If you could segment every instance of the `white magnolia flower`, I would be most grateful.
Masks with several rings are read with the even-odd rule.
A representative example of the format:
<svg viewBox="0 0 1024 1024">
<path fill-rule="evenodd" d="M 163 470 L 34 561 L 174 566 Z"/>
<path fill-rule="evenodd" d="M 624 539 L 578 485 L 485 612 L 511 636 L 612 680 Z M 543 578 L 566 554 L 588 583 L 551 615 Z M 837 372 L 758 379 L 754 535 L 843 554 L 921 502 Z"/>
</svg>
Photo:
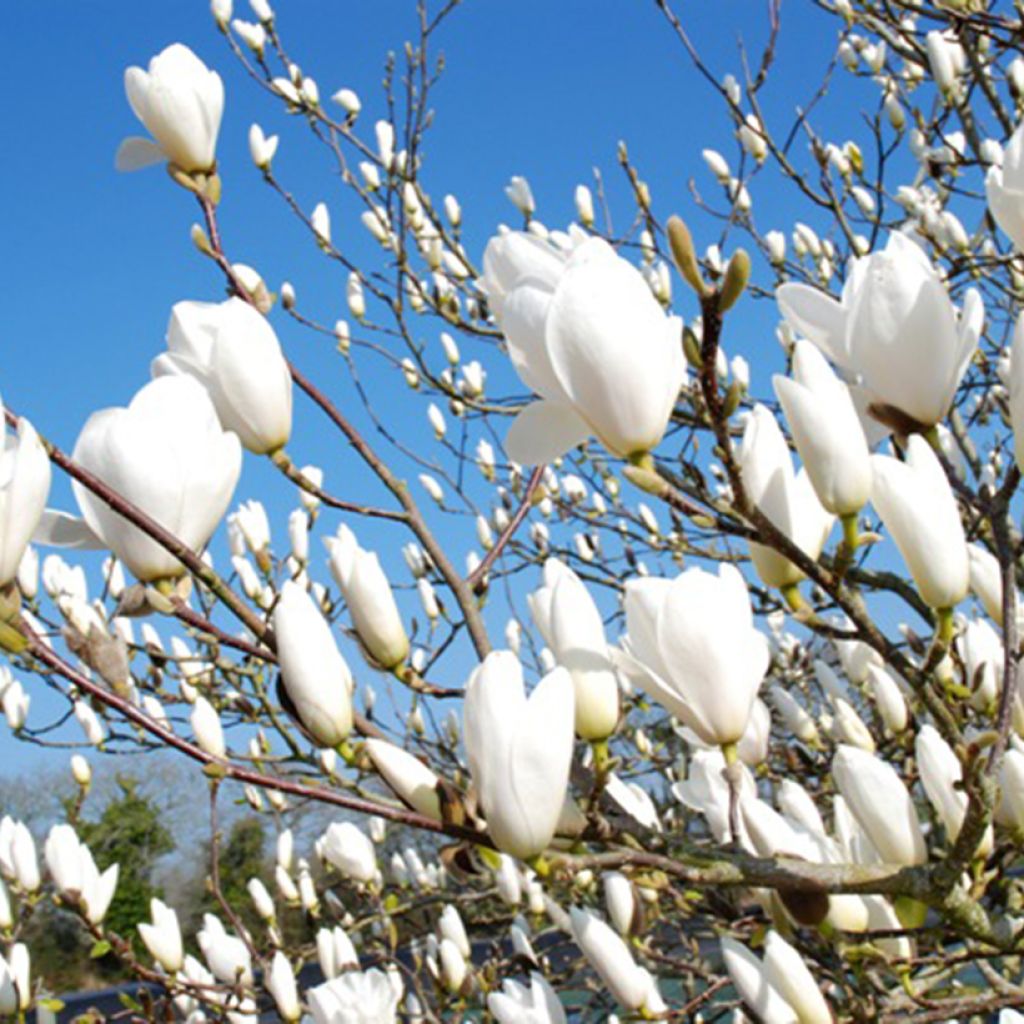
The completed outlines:
<svg viewBox="0 0 1024 1024">
<path fill-rule="evenodd" d="M 566 1015 L 557 994 L 539 973 L 531 972 L 529 986 L 511 979 L 505 980 L 500 991 L 491 992 L 487 998 L 487 1007 L 500 1024 L 566 1024 Z"/>
<path fill-rule="evenodd" d="M 0 585 L 5 585 L 19 576 L 19 568 L 27 551 L 29 543 L 44 512 L 51 481 L 51 470 L 48 456 L 32 425 L 24 417 L 19 420 L 16 436 L 9 433 L 3 421 L 3 407 L 0 403 L 0 429 L 2 433 L 2 447 L 0 451 Z"/>
<path fill-rule="evenodd" d="M 414 809 L 425 816 L 440 820 L 442 816 L 437 787 L 440 780 L 436 774 L 419 759 L 406 751 L 382 739 L 368 738 L 366 742 L 366 750 L 378 772 L 401 799 Z"/>
<path fill-rule="evenodd" d="M 726 967 L 744 1003 L 755 1011 L 763 1024 L 831 1024 L 832 1014 L 802 957 L 776 931 L 769 931 L 765 943 L 765 957 L 763 962 L 738 942 L 725 935 L 719 940 Z"/>
<path fill-rule="evenodd" d="M 18 1020 L 24 1016 L 18 1012 L 27 1010 L 32 1002 L 32 989 L 30 979 L 30 959 L 27 946 L 21 942 L 12 944 L 6 957 L 0 954 L 0 1014 L 13 1016 L 18 1013 Z M 36 1011 L 36 1020 L 42 1021 L 44 1011 L 39 1006 Z"/>
<path fill-rule="evenodd" d="M 35 842 L 30 831 L 24 823 L 5 816 L 0 822 L 0 872 L 27 893 L 33 892 L 39 888 L 41 881 Z"/>
<path fill-rule="evenodd" d="M 292 967 L 284 953 L 279 950 L 274 953 L 269 971 L 264 975 L 264 983 L 273 998 L 282 1019 L 289 1022 L 298 1020 L 302 1013 L 299 999 L 297 982 Z"/>
<path fill-rule="evenodd" d="M 358 968 L 359 964 L 358 956 L 350 938 L 341 926 L 336 926 L 332 929 L 322 928 L 317 932 L 316 941 L 318 961 L 326 979 L 335 978 L 348 968 Z"/>
<path fill-rule="evenodd" d="M 334 538 L 325 538 L 325 544 L 329 552 L 331 572 L 342 591 L 357 633 L 368 653 L 380 665 L 386 668 L 393 668 L 402 663 L 409 652 L 409 641 L 389 583 L 376 554 L 362 549 L 350 529 L 342 524 Z"/>
<path fill-rule="evenodd" d="M 632 884 L 625 875 L 617 871 L 603 873 L 603 880 L 605 901 L 609 919 L 620 934 L 628 935 L 633 928 L 636 903 Z"/>
<path fill-rule="evenodd" d="M 1005 753 L 1000 772 L 1000 798 L 996 811 L 996 819 L 1000 824 L 1024 830 L 1024 753 L 1011 746 Z"/>
<path fill-rule="evenodd" d="M 968 552 L 963 527 L 953 494 L 941 464 L 926 440 L 918 434 L 908 439 L 905 462 L 881 454 L 871 456 L 874 473 L 872 501 L 900 551 L 924 601 L 932 608 L 948 609 L 959 603 L 967 594 L 970 576 Z"/>
<path fill-rule="evenodd" d="M 184 959 L 182 940 L 178 919 L 174 910 L 158 899 L 154 898 L 150 902 L 152 923 L 140 922 L 137 927 L 140 936 L 151 954 L 169 974 L 173 974 L 182 968 Z"/>
<path fill-rule="evenodd" d="M 816 495 L 806 468 L 795 473 L 789 450 L 775 417 L 767 407 L 757 404 L 747 420 L 739 453 L 739 461 L 743 482 L 750 499 L 776 527 L 812 559 L 818 559 L 833 522 L 833 517 L 824 508 Z M 804 574 L 795 564 L 773 548 L 759 543 L 750 542 L 751 558 L 761 580 L 768 586 L 785 587 L 799 582 Z"/>
<path fill-rule="evenodd" d="M 200 948 L 210 970 L 216 979 L 226 984 L 240 983 L 249 987 L 253 982 L 253 976 L 251 958 L 248 947 L 242 939 L 227 932 L 219 918 L 211 914 L 205 914 L 203 918 L 203 926 L 196 936 Z"/>
<path fill-rule="evenodd" d="M 840 745 L 833 761 L 832 772 L 837 788 L 884 863 L 909 865 L 925 863 L 927 852 L 913 800 L 899 775 L 892 766 L 872 754 L 848 745 Z"/>
<path fill-rule="evenodd" d="M 250 128 L 248 139 L 251 159 L 257 168 L 264 170 L 268 168 L 277 150 L 279 142 L 279 137 L 275 135 L 269 137 L 265 135 L 260 125 L 255 123 Z"/>
<path fill-rule="evenodd" d="M 509 184 L 505 189 L 505 194 L 513 204 L 525 217 L 529 218 L 535 210 L 535 201 L 528 180 L 524 177 L 516 175 L 512 177 Z"/>
<path fill-rule="evenodd" d="M 1024 467 L 1024 313 L 1017 320 L 1014 331 L 1009 364 L 1009 378 L 1008 383 L 1010 412 L 1014 438 L 1014 452 L 1018 467 Z"/>
<path fill-rule="evenodd" d="M 241 448 L 237 437 L 223 430 L 207 393 L 192 377 L 168 377 L 151 381 L 136 394 L 127 408 L 111 408 L 94 413 L 84 426 L 73 451 L 73 459 L 152 518 L 192 550 L 201 550 L 225 513 L 241 469 Z M 76 480 L 71 483 L 88 528 L 143 582 L 183 574 L 182 564 L 159 544 L 128 522 Z"/>
<path fill-rule="evenodd" d="M 1001 163 L 994 163 L 987 172 L 985 183 L 988 208 L 997 224 L 1009 237 L 1018 251 L 1024 250 L 1024 119 L 1017 126 L 1003 150 Z"/>
<path fill-rule="evenodd" d="M 915 742 L 915 755 L 926 796 L 943 824 L 950 844 L 956 843 L 967 810 L 968 798 L 961 785 L 963 776 L 962 766 L 954 751 L 933 726 L 926 724 L 919 729 Z M 993 840 L 992 830 L 989 826 L 978 851 L 984 857 L 991 851 Z"/>
<path fill-rule="evenodd" d="M 165 160 L 185 172 L 208 172 L 215 167 L 215 149 L 224 103 L 223 84 L 218 74 L 210 70 L 187 46 L 177 43 L 168 47 L 150 61 L 148 70 L 132 66 L 125 72 L 125 90 L 132 110 L 154 138 L 131 137 L 122 142 L 116 157 L 116 165 L 119 170 L 130 172 Z"/>
<path fill-rule="evenodd" d="M 351 732 L 353 720 L 351 697 L 353 682 L 351 673 L 334 640 L 330 627 L 306 590 L 290 580 L 284 583 L 272 619 L 277 642 L 282 686 L 300 720 L 320 746 L 335 748 Z"/>
<path fill-rule="evenodd" d="M 769 664 L 769 647 L 766 638 L 755 629 L 746 581 L 735 567 L 722 564 L 717 575 L 693 567 L 671 580 L 643 576 L 626 583 L 625 609 L 628 634 L 623 667 L 650 696 L 697 733 L 706 744 L 721 745 L 737 743 L 746 730 L 754 701 Z"/>
<path fill-rule="evenodd" d="M 224 429 L 235 432 L 245 447 L 256 454 L 270 453 L 284 446 L 290 437 L 292 418 L 292 385 L 290 373 L 275 332 L 268 321 L 249 303 L 237 296 L 220 303 L 183 301 L 173 307 L 167 333 L 168 352 L 156 358 L 151 367 L 153 377 L 188 374 L 198 380 L 207 390 Z"/>
<path fill-rule="evenodd" d="M 803 283 L 785 283 L 776 292 L 779 307 L 791 327 L 819 347 L 840 369 L 864 388 L 867 405 L 883 423 L 907 433 L 911 426 L 929 427 L 943 419 L 975 350 L 985 317 L 981 294 L 972 288 L 966 294 L 963 308 L 958 316 L 943 282 L 921 248 L 904 234 L 892 233 L 885 249 L 855 260 L 839 301 Z"/>
<path fill-rule="evenodd" d="M 639 1010 L 647 1003 L 652 987 L 652 980 L 649 974 L 637 964 L 625 943 L 608 924 L 592 913 L 578 908 L 571 908 L 570 915 L 573 936 L 589 962 L 601 978 L 614 998 L 624 1007 L 630 1010 Z"/>
<path fill-rule="evenodd" d="M 321 847 L 322 857 L 345 875 L 359 882 L 368 882 L 374 879 L 377 874 L 376 853 L 371 839 L 356 825 L 350 822 L 337 822 L 330 825 L 324 834 Z"/>
<path fill-rule="evenodd" d="M 614 667 L 610 658 L 601 615 L 585 585 L 571 569 L 558 559 L 550 558 L 544 563 L 543 586 L 527 597 L 535 623 L 560 664 L 572 674 L 575 691 L 575 726 L 578 736 L 588 740 L 606 739 L 614 730 L 619 716 L 619 687 Z"/>
<path fill-rule="evenodd" d="M 605 241 L 570 232 L 574 247 L 568 251 L 528 233 L 510 232 L 491 239 L 484 256 L 484 276 L 479 283 L 506 338 L 512 362 L 522 381 L 540 397 L 517 416 L 505 444 L 513 460 L 531 465 L 550 461 L 594 434 L 613 453 L 625 457 L 651 451 L 660 441 L 687 371 L 681 345 L 681 321 L 665 315 L 640 272 L 616 254 Z"/>
<path fill-rule="evenodd" d="M 499 849 L 525 860 L 543 851 L 553 838 L 565 800 L 573 745 L 573 682 L 567 670 L 558 668 L 546 675 L 527 700 L 524 690 L 522 668 L 517 658 L 510 651 L 494 651 L 474 670 L 467 685 L 464 709 L 464 734 L 470 768 L 492 839 Z"/>
<path fill-rule="evenodd" d="M 872 477 L 868 445 L 848 387 L 836 376 L 819 350 L 806 341 L 799 340 L 793 348 L 793 378 L 776 375 L 773 379 L 774 388 L 784 411 L 796 446 L 820 502 L 829 512 L 841 516 L 853 515 L 866 503 L 870 495 Z"/>
<path fill-rule="evenodd" d="M 350 971 L 308 990 L 307 999 L 314 1024 L 395 1024 L 397 1007 L 402 991 L 402 982 L 397 975 L 394 980 L 387 972 L 375 968 L 364 972 Z"/>
<path fill-rule="evenodd" d="M 115 891 L 119 873 L 119 865 L 115 863 L 100 873 L 87 846 L 80 841 L 74 829 L 69 824 L 53 825 L 48 835 L 44 848 L 46 863 L 55 884 L 61 895 L 81 908 L 90 924 L 99 925 L 105 916 Z"/>
<path fill-rule="evenodd" d="M 195 698 L 190 717 L 190 722 L 199 747 L 206 753 L 218 759 L 223 759 L 226 754 L 225 740 L 219 714 L 210 702 L 204 697 L 200 695 Z"/>
</svg>

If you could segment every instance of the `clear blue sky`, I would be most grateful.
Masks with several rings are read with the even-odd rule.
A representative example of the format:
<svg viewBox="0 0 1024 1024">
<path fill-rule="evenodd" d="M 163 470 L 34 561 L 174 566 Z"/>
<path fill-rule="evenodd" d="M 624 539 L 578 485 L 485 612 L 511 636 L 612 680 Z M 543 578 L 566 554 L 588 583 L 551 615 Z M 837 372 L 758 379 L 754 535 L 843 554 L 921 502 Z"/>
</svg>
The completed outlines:
<svg viewBox="0 0 1024 1024">
<path fill-rule="evenodd" d="M 77 4 L 35 0 L 6 10 L 7 101 L 0 213 L 5 230 L 2 396 L 56 442 L 69 449 L 91 410 L 122 403 L 147 379 L 149 362 L 160 350 L 170 306 L 179 299 L 218 299 L 222 288 L 210 265 L 195 255 L 188 236 L 197 210 L 158 167 L 129 176 L 114 172 L 113 155 L 123 136 L 141 133 L 123 96 L 123 71 L 177 40 L 189 45 L 224 77 L 227 99 L 218 152 L 224 185 L 222 224 L 232 258 L 256 265 L 275 290 L 285 277 L 294 282 L 302 304 L 328 323 L 343 315 L 343 280 L 319 255 L 263 184 L 249 160 L 246 139 L 252 120 L 283 136 L 275 169 L 308 210 L 338 187 L 305 139 L 304 126 L 273 107 L 237 67 L 202 1 L 134 4 L 101 0 Z M 618 196 L 624 194 L 615 160 L 616 143 L 623 138 L 652 188 L 658 213 L 682 212 L 697 222 L 687 187 L 692 176 L 708 194 L 720 194 L 698 155 L 704 146 L 719 148 L 733 160 L 737 147 L 716 96 L 692 69 L 651 0 L 467 0 L 436 40 L 447 56 L 447 72 L 433 99 L 438 114 L 426 148 L 426 186 L 435 197 L 455 192 L 466 211 L 468 249 L 478 257 L 497 223 L 516 220 L 502 190 L 512 173 L 530 178 L 543 221 L 557 227 L 573 218 L 572 191 L 598 165 Z M 383 110 L 379 84 L 386 51 L 399 50 L 414 28 L 412 0 L 278 0 L 276 6 L 286 44 L 326 97 L 342 85 L 357 89 L 363 100 L 366 131 Z M 783 33 L 775 78 L 763 97 L 769 112 L 786 113 L 806 98 L 834 51 L 836 24 L 805 3 L 783 5 L 793 23 Z M 753 50 L 764 34 L 764 5 L 756 0 L 696 0 L 676 6 L 718 75 L 739 71 L 737 36 L 742 30 Z M 764 353 L 778 367 L 771 310 L 764 310 L 728 348 L 755 358 L 755 384 L 767 385 Z M 277 312 L 274 321 L 289 355 L 330 387 L 335 365 Z M 758 221 L 767 228 L 793 222 L 790 198 L 779 195 L 775 209 L 759 196 Z M 324 460 L 316 431 L 299 435 L 293 454 L 298 462 Z M 21 765 L 30 754 L 1 736 L 0 759 Z M 336 218 L 335 233 L 366 236 L 357 222 Z M 388 570 L 400 571 L 396 551 L 382 551 Z M 238 492 L 249 497 L 261 479 L 258 472 Z M 419 427 L 426 400 L 408 405 Z M 343 460 L 328 482 L 343 480 L 349 464 Z M 236 0 L 236 15 L 249 17 L 247 3 Z M 423 339 L 434 339 L 440 327 L 428 325 Z M 337 398 L 344 402 L 346 383 L 338 380 Z M 68 507 L 63 484 L 54 499 Z"/>
</svg>

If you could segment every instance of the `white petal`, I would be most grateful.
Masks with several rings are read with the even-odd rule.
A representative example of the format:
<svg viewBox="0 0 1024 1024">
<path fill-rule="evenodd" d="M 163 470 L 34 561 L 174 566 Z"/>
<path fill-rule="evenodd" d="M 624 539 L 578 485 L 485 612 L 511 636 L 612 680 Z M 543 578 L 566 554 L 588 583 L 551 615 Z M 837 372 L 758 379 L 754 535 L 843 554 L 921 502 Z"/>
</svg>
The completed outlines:
<svg viewBox="0 0 1024 1024">
<path fill-rule="evenodd" d="M 143 137 L 128 137 L 122 141 L 115 156 L 115 168 L 122 172 L 130 172 L 142 169 L 159 163 L 166 162 L 167 158 L 163 150 L 155 142 Z"/>
<path fill-rule="evenodd" d="M 544 400 L 532 403 L 519 413 L 506 435 L 505 446 L 510 458 L 524 465 L 540 465 L 551 461 L 577 446 L 590 435 L 591 429 L 570 404 Z"/>
</svg>

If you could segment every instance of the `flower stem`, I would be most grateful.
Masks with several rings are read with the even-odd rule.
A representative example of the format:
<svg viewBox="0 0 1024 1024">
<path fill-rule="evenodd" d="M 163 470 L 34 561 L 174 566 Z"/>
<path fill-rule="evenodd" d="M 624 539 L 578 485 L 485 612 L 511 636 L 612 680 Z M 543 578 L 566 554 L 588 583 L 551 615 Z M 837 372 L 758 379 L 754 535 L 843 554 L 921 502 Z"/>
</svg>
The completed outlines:
<svg viewBox="0 0 1024 1024">
<path fill-rule="evenodd" d="M 740 832 L 739 807 L 740 766 L 738 758 L 738 746 L 736 742 L 722 744 L 721 750 L 726 764 L 723 775 L 729 786 L 729 819 L 731 842 L 738 847 Z"/>
<path fill-rule="evenodd" d="M 840 578 L 844 577 L 852 562 L 860 542 L 858 526 L 858 513 L 854 512 L 841 517 L 841 521 L 843 533 L 843 538 L 837 553 L 835 568 L 836 575 Z"/>
</svg>

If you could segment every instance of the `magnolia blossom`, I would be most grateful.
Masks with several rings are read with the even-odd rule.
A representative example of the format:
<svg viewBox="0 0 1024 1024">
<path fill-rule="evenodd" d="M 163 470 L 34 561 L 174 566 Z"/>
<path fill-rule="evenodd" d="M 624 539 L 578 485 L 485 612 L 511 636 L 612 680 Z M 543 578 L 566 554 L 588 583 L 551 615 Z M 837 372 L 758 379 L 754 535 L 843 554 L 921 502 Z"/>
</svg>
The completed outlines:
<svg viewBox="0 0 1024 1024">
<path fill-rule="evenodd" d="M 94 413 L 84 426 L 73 451 L 74 460 L 161 525 L 191 549 L 199 550 L 206 544 L 228 506 L 241 469 L 241 448 L 237 437 L 223 430 L 207 393 L 192 377 L 167 377 L 151 381 L 136 394 L 127 408 L 111 408 Z M 113 511 L 101 498 L 76 480 L 71 485 L 87 525 L 141 581 L 181 575 L 185 567 L 161 545 Z"/>
<path fill-rule="evenodd" d="M 226 754 L 226 748 L 223 729 L 218 712 L 210 702 L 200 695 L 195 697 L 192 711 L 190 715 L 190 723 L 195 734 L 197 743 L 204 752 L 215 758 L 224 758 Z"/>
<path fill-rule="evenodd" d="M 751 500 L 775 526 L 812 559 L 819 557 L 834 519 L 823 507 L 815 493 L 806 469 L 794 472 L 789 450 L 775 417 L 765 406 L 757 404 L 747 420 L 739 455 L 739 461 L 744 485 Z M 762 544 L 750 542 L 751 558 L 761 580 L 768 586 L 784 587 L 797 583 L 805 575 L 798 567 L 775 549 Z"/>
<path fill-rule="evenodd" d="M 530 972 L 530 986 L 510 979 L 505 980 L 500 991 L 491 992 L 487 998 L 487 1007 L 500 1024 L 566 1024 L 566 1015 L 557 994 L 538 972 Z"/>
<path fill-rule="evenodd" d="M 570 231 L 567 249 L 527 233 L 513 231 L 491 238 L 484 255 L 484 275 L 479 284 L 508 343 L 509 354 L 519 377 L 541 398 L 519 414 L 507 436 L 506 446 L 512 459 L 530 465 L 548 462 L 595 434 L 611 452 L 624 458 L 652 450 L 660 441 L 687 371 L 681 345 L 682 321 L 665 315 L 640 272 L 600 239 L 588 238 L 577 228 Z"/>
<path fill-rule="evenodd" d="M 49 458 L 32 425 L 24 418 L 19 419 L 16 435 L 10 434 L 3 422 L 3 407 L 0 403 L 0 428 L 3 432 L 0 453 L 0 585 L 6 585 L 18 576 L 20 564 L 39 521 L 43 514 L 50 486 L 51 472 Z"/>
<path fill-rule="evenodd" d="M 833 1017 L 814 979 L 799 953 L 775 931 L 769 931 L 765 943 L 765 957 L 763 962 L 739 943 L 725 935 L 720 941 L 723 958 L 727 969 L 744 1003 L 756 1012 L 760 1020 L 767 1024 L 831 1024 Z"/>
<path fill-rule="evenodd" d="M 258 169 L 268 168 L 277 150 L 279 142 L 279 137 L 275 135 L 269 137 L 265 135 L 260 125 L 255 123 L 250 126 L 248 139 L 251 159 Z"/>
<path fill-rule="evenodd" d="M 808 342 L 800 340 L 793 346 L 793 379 L 778 375 L 773 378 L 774 388 L 784 411 L 796 446 L 820 502 L 830 512 L 844 517 L 856 513 L 869 499 L 872 478 L 868 445 L 848 387 L 836 376 L 821 353 Z"/>
<path fill-rule="evenodd" d="M 516 175 L 511 178 L 509 184 L 505 189 L 505 194 L 513 204 L 525 217 L 529 218 L 535 210 L 535 202 L 529 182 L 525 177 Z"/>
<path fill-rule="evenodd" d="M 1018 251 L 1024 250 L 1024 120 L 1017 126 L 1003 150 L 1002 162 L 993 164 L 987 172 L 985 183 L 989 211 L 998 225 L 1009 237 Z"/>
<path fill-rule="evenodd" d="M 90 923 L 98 925 L 104 918 L 115 891 L 119 873 L 119 864 L 113 864 L 100 874 L 88 846 L 81 842 L 71 825 L 62 824 L 53 826 L 48 835 L 44 849 L 46 863 L 54 882 L 63 897 L 79 905 Z"/>
<path fill-rule="evenodd" d="M 693 567 L 672 580 L 645 577 L 626 581 L 625 607 L 628 638 L 625 644 L 624 666 L 650 696 L 697 733 L 706 744 L 726 745 L 738 742 L 746 730 L 753 703 L 769 665 L 770 653 L 766 638 L 754 628 L 749 593 L 741 573 L 732 565 L 721 565 L 717 575 Z"/>
<path fill-rule="evenodd" d="M 366 742 L 366 749 L 376 769 L 398 796 L 414 809 L 425 816 L 440 820 L 442 816 L 437 788 L 439 781 L 438 776 L 418 758 L 385 740 L 370 737 Z"/>
<path fill-rule="evenodd" d="M 32 989 L 30 981 L 30 959 L 27 946 L 21 942 L 12 944 L 6 957 L 0 954 L 0 1014 L 13 1016 L 21 1011 L 27 1010 L 32 1003 Z M 41 1020 L 43 1015 L 37 1008 L 36 1019 Z M 19 1015 L 18 1019 L 22 1019 L 23 1015 Z"/>
<path fill-rule="evenodd" d="M 882 860 L 887 863 L 911 865 L 925 863 L 927 852 L 913 800 L 899 775 L 892 766 L 872 754 L 848 745 L 840 745 L 833 760 L 832 772 L 837 788 Z"/>
<path fill-rule="evenodd" d="M 625 943 L 608 924 L 589 911 L 572 908 L 570 915 L 573 936 L 589 962 L 617 1001 L 628 1010 L 639 1010 L 647 1004 L 656 988 L 650 974 L 636 963 Z"/>
<path fill-rule="evenodd" d="M 375 968 L 365 972 L 350 971 L 308 990 L 306 994 L 314 1024 L 395 1024 L 397 1007 L 402 991 L 402 983 L 399 977 Z"/>
<path fill-rule="evenodd" d="M 293 969 L 284 953 L 278 950 L 272 959 L 270 969 L 264 976 L 265 986 L 272 996 L 283 1021 L 297 1021 L 302 1013 L 299 1000 L 297 983 Z"/>
<path fill-rule="evenodd" d="M 957 95 L 959 76 L 963 74 L 966 64 L 964 51 L 954 32 L 945 32 L 934 30 L 926 33 L 926 50 L 930 69 L 935 80 L 936 85 L 947 101 L 952 102 Z"/>
<path fill-rule="evenodd" d="M 1000 798 L 996 810 L 996 820 L 1001 824 L 1020 830 L 1024 829 L 1024 753 L 1011 746 L 1005 753 L 1000 771 Z"/>
<path fill-rule="evenodd" d="M 41 881 L 35 842 L 30 831 L 24 823 L 5 816 L 0 823 L 0 872 L 9 879 L 16 882 L 20 888 L 26 892 L 33 892 L 39 888 Z"/>
<path fill-rule="evenodd" d="M 783 720 L 787 728 L 794 737 L 806 743 L 815 744 L 819 741 L 819 735 L 816 723 L 813 718 L 793 695 L 779 685 L 774 685 L 770 691 L 773 703 Z"/>
<path fill-rule="evenodd" d="M 186 173 L 210 171 L 215 167 L 215 149 L 224 103 L 223 84 L 219 75 L 210 69 L 186 46 L 176 42 L 150 60 L 148 71 L 134 65 L 125 71 L 125 90 L 133 112 L 153 136 L 153 140 L 132 136 L 122 142 L 116 156 L 117 169 L 130 172 L 165 160 Z"/>
<path fill-rule="evenodd" d="M 510 651 L 494 651 L 474 670 L 467 685 L 464 709 L 464 734 L 471 775 L 479 795 L 491 838 L 499 849 L 525 860 L 543 851 L 554 836 L 566 796 L 573 745 L 574 700 L 572 679 L 566 669 L 558 668 L 546 675 L 527 699 L 524 689 L 522 666 Z"/>
<path fill-rule="evenodd" d="M 983 711 L 992 704 L 1002 686 L 1004 666 L 1004 648 L 998 633 L 986 619 L 974 619 L 967 621 L 955 642 L 957 651 L 963 664 L 964 684 L 971 691 L 970 704 Z"/>
<path fill-rule="evenodd" d="M 1014 331 L 1009 364 L 1009 378 L 1008 383 L 1009 403 L 1014 440 L 1014 453 L 1018 467 L 1024 467 L 1024 313 L 1017 320 Z M 1014 138 L 1021 134 L 1020 128 Z M 1024 202 L 1024 192 L 1020 197 Z"/>
<path fill-rule="evenodd" d="M 194 377 L 207 389 L 223 428 L 235 432 L 244 446 L 255 454 L 265 454 L 283 447 L 289 439 L 292 420 L 292 385 L 290 373 L 275 332 L 266 318 L 242 298 L 233 297 L 221 303 L 182 301 L 173 306 L 167 332 L 168 352 L 153 360 L 151 371 L 154 377 L 183 374 Z"/>
<path fill-rule="evenodd" d="M 348 968 L 358 968 L 359 964 L 358 956 L 350 938 L 341 926 L 336 926 L 332 929 L 322 928 L 317 932 L 316 942 L 318 961 L 326 978 L 330 979 L 336 977 Z"/>
<path fill-rule="evenodd" d="M 968 799 L 961 786 L 963 774 L 962 766 L 954 751 L 933 726 L 926 724 L 920 728 L 915 741 L 915 755 L 918 765 L 922 784 L 929 801 L 942 822 L 950 844 L 955 842 L 962 826 L 967 809 Z M 978 851 L 981 856 L 986 856 L 992 849 L 993 835 L 990 826 L 986 832 Z"/>
<path fill-rule="evenodd" d="M 353 717 L 351 699 L 353 684 L 351 673 L 335 642 L 329 625 L 309 595 L 300 585 L 289 580 L 284 583 L 272 617 L 283 689 L 300 720 L 320 746 L 334 747 L 347 737 L 352 728 Z"/>
<path fill-rule="evenodd" d="M 980 293 L 970 288 L 959 317 L 937 272 L 922 249 L 905 234 L 892 233 L 885 249 L 854 261 L 839 301 L 803 283 L 785 283 L 776 292 L 779 308 L 793 329 L 819 347 L 850 379 L 862 385 L 869 410 L 884 423 L 904 433 L 934 425 L 946 415 L 960 381 L 974 353 L 983 324 L 984 310 Z"/>
<path fill-rule="evenodd" d="M 894 733 L 902 732 L 908 725 L 908 711 L 905 699 L 897 682 L 886 668 L 873 664 L 868 666 L 868 680 L 873 699 L 885 726 Z"/>
<path fill-rule="evenodd" d="M 334 538 L 324 539 L 330 558 L 330 569 L 343 594 L 355 628 L 366 650 L 375 661 L 384 668 L 395 668 L 405 660 L 409 649 L 409 641 L 388 580 L 375 553 L 366 551 L 359 546 L 353 533 L 347 526 L 342 525 Z"/>
<path fill-rule="evenodd" d="M 151 954 L 170 975 L 182 968 L 184 958 L 181 931 L 175 911 L 158 899 L 154 898 L 150 902 L 152 923 L 140 922 L 137 927 L 140 936 Z"/>
<path fill-rule="evenodd" d="M 969 544 L 968 549 L 969 571 L 969 580 L 971 592 L 978 598 L 987 613 L 994 622 L 1001 624 L 1002 620 L 1003 597 L 1000 565 L 997 557 L 978 544 Z M 1017 617 L 1018 629 L 1024 628 L 1024 601 L 1018 591 L 1017 598 Z"/>
<path fill-rule="evenodd" d="M 446 937 L 441 937 L 438 950 L 442 981 L 449 992 L 456 994 L 461 992 L 468 974 L 468 967 L 465 957 L 455 942 Z"/>
<path fill-rule="evenodd" d="M 369 882 L 377 876 L 377 868 L 376 855 L 372 841 L 358 826 L 350 822 L 332 823 L 325 832 L 321 849 L 323 858 L 345 875 L 359 882 Z"/>
<path fill-rule="evenodd" d="M 197 941 L 209 968 L 218 981 L 228 984 L 240 983 L 247 986 L 253 983 L 252 963 L 249 950 L 244 941 L 240 938 L 227 932 L 219 918 L 212 914 L 203 914 L 203 928 L 196 934 Z"/>
<path fill-rule="evenodd" d="M 963 527 L 954 497 L 939 460 L 923 437 L 915 435 L 908 439 L 905 462 L 883 455 L 872 455 L 874 475 L 872 501 L 905 560 L 922 599 L 930 606 L 937 609 L 952 608 L 966 596 L 970 579 L 968 553 Z"/>
<path fill-rule="evenodd" d="M 603 874 L 605 900 L 609 918 L 618 932 L 623 935 L 628 935 L 633 928 L 636 903 L 632 885 L 627 877 L 620 872 L 613 871 Z"/>
<path fill-rule="evenodd" d="M 573 571 L 561 561 L 550 557 L 544 564 L 544 585 L 527 598 L 536 625 L 558 661 L 572 675 L 575 691 L 575 726 L 578 736 L 588 740 L 602 740 L 614 731 L 619 715 L 619 685 L 609 654 L 601 615 L 585 585 Z"/>
</svg>

